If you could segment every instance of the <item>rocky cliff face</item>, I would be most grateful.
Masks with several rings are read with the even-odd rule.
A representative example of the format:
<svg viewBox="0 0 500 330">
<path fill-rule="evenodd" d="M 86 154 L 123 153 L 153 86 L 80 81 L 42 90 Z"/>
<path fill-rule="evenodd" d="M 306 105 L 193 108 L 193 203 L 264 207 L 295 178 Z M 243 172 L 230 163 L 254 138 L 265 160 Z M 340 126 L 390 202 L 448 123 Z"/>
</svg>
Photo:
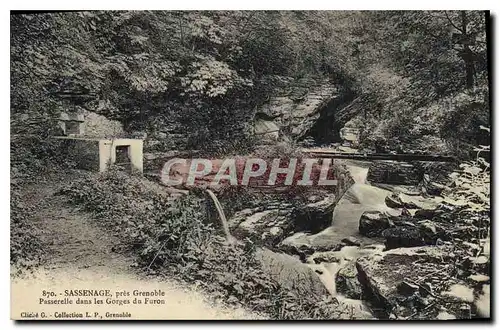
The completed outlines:
<svg viewBox="0 0 500 330">
<path fill-rule="evenodd" d="M 273 96 L 255 111 L 253 121 L 249 122 L 249 133 L 254 135 L 258 141 L 265 142 L 287 139 L 299 141 L 309 137 L 319 143 L 328 143 L 334 141 L 340 141 L 340 130 L 346 121 L 337 123 L 336 112 L 347 104 L 353 98 L 343 88 L 326 78 L 318 79 L 307 78 L 295 79 L 283 77 L 280 81 L 277 88 L 272 92 Z M 150 136 L 145 142 L 146 149 L 155 150 L 185 150 L 190 133 L 183 130 L 176 121 L 172 121 L 163 125 L 154 132 L 150 132 Z"/>
<path fill-rule="evenodd" d="M 332 101 L 341 99 L 342 95 L 340 87 L 336 85 L 327 79 L 320 80 L 306 79 L 301 79 L 291 84 L 288 88 L 279 92 L 258 110 L 256 115 L 260 120 L 264 119 L 277 125 L 280 129 L 281 136 L 288 136 L 295 140 L 301 140 L 309 133 L 311 129 L 324 114 L 323 113 L 328 106 Z M 333 109 L 326 109 L 329 111 L 335 110 Z"/>
<path fill-rule="evenodd" d="M 309 137 L 320 143 L 330 142 L 339 139 L 340 124 L 336 123 L 335 112 L 352 98 L 339 86 L 327 79 L 308 79 L 304 78 L 289 84 L 289 87 L 280 91 L 266 103 L 257 110 L 256 118 L 260 120 L 266 120 L 275 124 L 280 128 L 280 135 L 285 136 L 297 141 L 300 141 L 307 137 Z"/>
</svg>

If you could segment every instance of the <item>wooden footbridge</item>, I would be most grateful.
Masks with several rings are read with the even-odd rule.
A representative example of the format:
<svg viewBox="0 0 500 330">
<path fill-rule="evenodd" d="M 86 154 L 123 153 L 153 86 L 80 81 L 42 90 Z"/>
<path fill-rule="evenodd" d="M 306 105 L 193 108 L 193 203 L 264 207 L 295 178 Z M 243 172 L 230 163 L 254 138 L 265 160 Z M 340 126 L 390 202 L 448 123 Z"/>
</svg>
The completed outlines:
<svg viewBox="0 0 500 330">
<path fill-rule="evenodd" d="M 389 160 L 406 162 L 409 161 L 423 161 L 446 162 L 453 162 L 457 161 L 456 157 L 443 155 L 419 154 L 400 154 L 378 153 L 343 152 L 334 149 L 324 148 L 315 148 L 313 149 L 302 149 L 303 152 L 318 157 L 325 158 L 340 159 L 363 160 L 367 161 L 378 160 Z"/>
</svg>

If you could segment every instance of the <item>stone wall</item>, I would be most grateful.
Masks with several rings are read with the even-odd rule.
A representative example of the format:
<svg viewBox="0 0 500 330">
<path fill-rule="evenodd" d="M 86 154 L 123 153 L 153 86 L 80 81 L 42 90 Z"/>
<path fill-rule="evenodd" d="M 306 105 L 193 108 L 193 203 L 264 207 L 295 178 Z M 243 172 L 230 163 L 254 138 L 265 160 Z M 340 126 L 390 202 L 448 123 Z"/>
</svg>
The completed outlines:
<svg viewBox="0 0 500 330">
<path fill-rule="evenodd" d="M 378 183 L 404 185 L 417 185 L 423 179 L 423 173 L 420 166 L 415 166 L 415 164 L 406 162 L 390 161 L 373 161 L 369 169 L 367 179 L 370 183 Z"/>
<path fill-rule="evenodd" d="M 428 175 L 431 181 L 443 184 L 448 180 L 448 174 L 458 165 L 453 163 L 445 162 L 418 161 L 408 162 L 385 161 L 373 161 L 368 172 L 367 180 L 372 183 L 394 184 L 401 185 L 411 185 L 415 186 L 422 182 L 425 173 Z"/>
</svg>

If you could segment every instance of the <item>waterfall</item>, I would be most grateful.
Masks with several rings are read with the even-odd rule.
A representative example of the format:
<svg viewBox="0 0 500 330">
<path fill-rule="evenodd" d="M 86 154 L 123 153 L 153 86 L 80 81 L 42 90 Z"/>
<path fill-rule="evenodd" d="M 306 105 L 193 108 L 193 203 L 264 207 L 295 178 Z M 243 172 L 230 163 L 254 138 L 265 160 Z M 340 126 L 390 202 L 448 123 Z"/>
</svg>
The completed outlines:
<svg viewBox="0 0 500 330">
<path fill-rule="evenodd" d="M 232 243 L 236 240 L 235 239 L 230 233 L 228 223 L 221 204 L 216 196 L 211 190 L 207 189 L 206 191 L 212 200 L 213 201 L 218 213 L 226 238 L 226 239 L 228 243 Z"/>
</svg>

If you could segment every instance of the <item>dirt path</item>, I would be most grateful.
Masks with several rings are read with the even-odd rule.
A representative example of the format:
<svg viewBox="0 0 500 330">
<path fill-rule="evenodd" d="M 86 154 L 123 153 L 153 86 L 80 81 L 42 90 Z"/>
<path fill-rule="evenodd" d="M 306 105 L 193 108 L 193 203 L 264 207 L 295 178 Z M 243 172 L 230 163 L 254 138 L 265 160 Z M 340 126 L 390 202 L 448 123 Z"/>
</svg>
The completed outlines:
<svg viewBox="0 0 500 330">
<path fill-rule="evenodd" d="M 56 183 L 51 185 L 42 184 L 32 188 L 25 196 L 32 203 L 36 203 L 38 211 L 35 219 L 41 231 L 40 239 L 50 249 L 43 267 L 36 268 L 32 273 L 19 276 L 12 276 L 11 295 L 11 317 L 18 320 L 22 312 L 32 312 L 45 313 L 46 318 L 55 319 L 59 313 L 89 313 L 95 318 L 94 312 L 100 313 L 97 317 L 106 319 L 106 312 L 122 314 L 129 312 L 134 319 L 254 319 L 260 316 L 244 310 L 226 307 L 222 303 L 218 304 L 210 303 L 203 292 L 193 287 L 186 289 L 176 282 L 147 276 L 130 266 L 135 263 L 132 258 L 114 251 L 119 244 L 118 238 L 97 227 L 88 219 L 86 214 L 68 206 L 66 197 L 55 195 L 61 185 Z M 64 299 L 64 290 L 73 289 L 109 289 L 113 292 L 127 289 L 133 296 L 133 290 L 148 291 L 160 290 L 165 292 L 164 304 L 146 305 L 117 304 L 93 305 L 48 305 L 39 303 L 43 290 L 57 292 L 57 298 Z M 134 296 L 118 298 L 132 303 Z"/>
</svg>

